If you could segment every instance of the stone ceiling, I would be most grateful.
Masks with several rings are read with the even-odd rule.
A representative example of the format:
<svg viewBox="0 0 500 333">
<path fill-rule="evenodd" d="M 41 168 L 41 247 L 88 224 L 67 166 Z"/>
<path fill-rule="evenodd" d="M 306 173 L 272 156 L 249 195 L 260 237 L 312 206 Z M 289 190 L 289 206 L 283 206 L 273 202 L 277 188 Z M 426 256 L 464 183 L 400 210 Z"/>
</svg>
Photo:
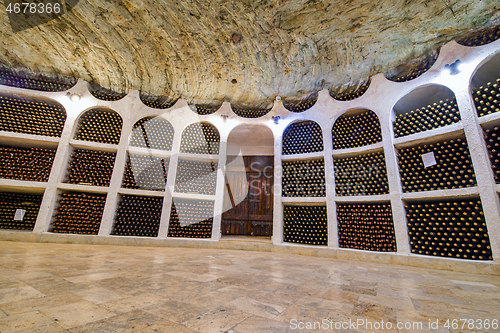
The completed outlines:
<svg viewBox="0 0 500 333">
<path fill-rule="evenodd" d="M 147 94 L 184 98 L 194 102 L 224 100 L 243 105 L 261 105 L 278 94 L 290 98 L 300 98 L 321 89 L 356 83 L 374 74 L 387 71 L 402 63 L 425 57 L 445 43 L 469 31 L 499 22 L 500 16 L 500 0 L 388 0 L 296 1 L 156 0 L 66 0 L 66 10 L 71 2 L 75 7 L 53 20 L 32 28 L 14 32 L 4 7 L 0 2 L 0 62 L 16 69 L 25 69 L 35 72 L 77 77 L 116 90 L 137 89 Z"/>
</svg>

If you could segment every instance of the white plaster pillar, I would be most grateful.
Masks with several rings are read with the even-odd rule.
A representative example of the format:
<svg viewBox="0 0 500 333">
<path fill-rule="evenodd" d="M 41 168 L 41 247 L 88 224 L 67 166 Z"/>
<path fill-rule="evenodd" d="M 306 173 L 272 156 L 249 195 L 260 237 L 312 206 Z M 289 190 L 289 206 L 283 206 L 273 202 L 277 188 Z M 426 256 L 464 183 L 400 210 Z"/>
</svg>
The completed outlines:
<svg viewBox="0 0 500 333">
<path fill-rule="evenodd" d="M 336 200 L 335 183 L 333 159 L 332 153 L 333 151 L 333 141 L 331 128 L 333 125 L 328 122 L 326 127 L 322 125 L 322 129 L 324 148 L 325 179 L 326 189 L 327 222 L 328 230 L 328 247 L 334 249 L 338 248 L 338 229 L 336 209 L 337 207 Z"/>
</svg>

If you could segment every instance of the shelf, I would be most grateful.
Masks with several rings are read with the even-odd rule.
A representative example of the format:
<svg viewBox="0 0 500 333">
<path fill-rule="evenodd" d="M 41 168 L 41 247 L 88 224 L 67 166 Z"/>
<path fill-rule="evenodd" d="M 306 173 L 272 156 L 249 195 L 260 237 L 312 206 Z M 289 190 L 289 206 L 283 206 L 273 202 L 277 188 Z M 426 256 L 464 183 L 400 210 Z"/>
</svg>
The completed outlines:
<svg viewBox="0 0 500 333">
<path fill-rule="evenodd" d="M 45 190 L 48 183 L 44 182 L 28 181 L 18 180 L 4 179 L 0 179 L 0 191 L 16 192 L 23 193 L 28 193 L 39 194 L 44 193 Z"/>
<path fill-rule="evenodd" d="M 326 204 L 326 197 L 282 197 L 281 200 L 283 204 Z"/>
<path fill-rule="evenodd" d="M 323 158 L 324 157 L 324 153 L 325 152 L 322 151 L 318 152 L 301 154 L 285 155 L 281 155 L 282 162 L 283 161 L 287 161 L 302 160 L 306 160 Z"/>
<path fill-rule="evenodd" d="M 377 143 L 366 146 L 352 148 L 333 150 L 332 155 L 336 158 L 342 158 L 355 156 L 363 154 L 373 153 L 375 152 L 382 151 L 383 149 L 383 143 L 382 141 Z"/>
<path fill-rule="evenodd" d="M 166 151 L 154 149 L 147 148 L 135 147 L 129 146 L 128 151 L 130 154 L 145 155 L 152 155 L 158 157 L 170 157 L 171 153 L 170 151 Z"/>
<path fill-rule="evenodd" d="M 417 200 L 440 199 L 459 199 L 466 198 L 475 197 L 479 195 L 479 191 L 477 187 L 470 187 L 466 188 L 448 189 L 429 191 L 416 192 L 402 193 L 402 199 L 404 200 L 413 201 Z M 497 189 L 500 190 L 500 189 L 497 184 Z"/>
<path fill-rule="evenodd" d="M 481 125 L 496 125 L 500 124 L 500 112 L 496 112 L 491 114 L 490 114 L 480 117 L 478 115 L 478 120 Z"/>
<path fill-rule="evenodd" d="M 117 152 L 118 148 L 118 145 L 111 144 L 107 144 L 94 142 L 77 140 L 72 139 L 71 141 L 70 139 L 70 145 L 75 148 L 80 149 L 84 149 L 95 150 L 111 152 Z"/>
<path fill-rule="evenodd" d="M 110 187 L 106 187 L 87 185 L 73 184 L 63 183 L 59 183 L 58 185 L 58 189 L 62 190 L 77 191 L 81 192 L 98 193 L 107 193 L 109 188 Z"/>
<path fill-rule="evenodd" d="M 126 195 L 130 195 L 149 196 L 160 197 L 164 197 L 164 191 L 155 191 L 151 190 L 135 189 L 121 188 L 118 190 L 118 194 Z"/>
<path fill-rule="evenodd" d="M 397 148 L 401 148 L 414 146 L 424 144 L 432 143 L 445 140 L 453 139 L 458 137 L 464 134 L 463 126 L 462 121 L 454 124 L 430 130 L 412 134 L 407 136 L 396 138 L 394 140 L 394 144 Z"/>
<path fill-rule="evenodd" d="M 186 153 L 179 153 L 179 159 L 183 159 L 201 161 L 205 161 L 209 160 L 214 161 L 218 161 L 219 155 L 196 154 Z"/>
<path fill-rule="evenodd" d="M 390 198 L 389 194 L 381 194 L 383 195 L 353 196 L 336 196 L 334 200 L 338 203 L 368 203 L 389 202 Z"/>
<path fill-rule="evenodd" d="M 35 135 L 20 133 L 0 131 L 0 142 L 7 145 L 27 147 L 46 148 L 56 148 L 60 140 L 60 137 L 51 137 L 47 136 Z"/>
<path fill-rule="evenodd" d="M 499 194 L 500 192 L 500 184 L 496 184 L 496 190 Z"/>
<path fill-rule="evenodd" d="M 207 195 L 188 193 L 182 193 L 174 192 L 172 196 L 174 198 L 183 199 L 187 199 L 206 200 L 215 201 L 216 196 L 214 195 Z"/>
</svg>

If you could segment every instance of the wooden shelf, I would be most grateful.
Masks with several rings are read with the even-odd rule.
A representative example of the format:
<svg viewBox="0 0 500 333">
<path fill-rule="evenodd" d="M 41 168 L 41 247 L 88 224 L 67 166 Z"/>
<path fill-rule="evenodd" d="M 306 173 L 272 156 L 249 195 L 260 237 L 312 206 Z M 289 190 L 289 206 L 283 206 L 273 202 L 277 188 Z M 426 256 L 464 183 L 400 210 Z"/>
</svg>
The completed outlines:
<svg viewBox="0 0 500 333">
<path fill-rule="evenodd" d="M 198 154 L 184 153 L 179 153 L 179 159 L 189 160 L 200 161 L 208 161 L 206 160 L 214 161 L 218 161 L 219 155 Z"/>
<path fill-rule="evenodd" d="M 57 148 L 59 143 L 60 139 L 59 137 L 51 137 L 47 136 L 35 135 L 20 133 L 0 131 L 0 141 L 2 144 L 16 146 L 28 147 L 45 148 Z"/>
<path fill-rule="evenodd" d="M 326 197 L 282 197 L 281 200 L 283 204 L 326 204 Z"/>
<path fill-rule="evenodd" d="M 45 191 L 47 184 L 46 182 L 25 181 L 19 180 L 4 179 L 0 179 L 0 191 L 15 192 L 21 193 L 36 194 L 41 194 Z"/>
<path fill-rule="evenodd" d="M 469 187 L 467 188 L 447 189 L 430 191 L 412 192 L 402 194 L 402 199 L 409 201 L 421 200 L 434 199 L 464 199 L 472 197 L 475 197 L 479 195 L 479 191 L 477 187 Z"/>
<path fill-rule="evenodd" d="M 324 151 L 320 151 L 322 152 L 307 153 L 303 154 L 281 155 L 282 162 L 283 161 L 289 161 L 302 160 L 306 160 L 319 159 L 324 157 Z"/>
<path fill-rule="evenodd" d="M 72 139 L 71 141 L 70 139 L 70 145 L 75 148 L 78 149 L 83 149 L 94 150 L 112 152 L 117 152 L 118 150 L 118 145 L 111 144 L 107 144 L 94 142 L 77 140 Z"/>
<path fill-rule="evenodd" d="M 172 196 L 173 198 L 186 199 L 205 200 L 215 201 L 216 196 L 214 195 L 206 195 L 198 194 L 186 193 L 182 193 L 174 192 Z"/>
<path fill-rule="evenodd" d="M 157 157 L 165 157 L 169 158 L 171 155 L 171 151 L 166 151 L 154 149 L 147 148 L 135 147 L 129 146 L 128 151 L 130 154 L 145 155 L 151 155 Z"/>
<path fill-rule="evenodd" d="M 59 183 L 57 187 L 62 190 L 75 191 L 83 192 L 96 193 L 107 193 L 109 189 L 109 187 L 105 187 L 88 185 L 72 184 L 64 183 Z"/>
<path fill-rule="evenodd" d="M 376 195 L 354 196 L 336 196 L 334 200 L 338 203 L 368 203 L 389 202 L 390 198 L 389 194 L 383 194 L 381 195 Z"/>
<path fill-rule="evenodd" d="M 412 134 L 407 136 L 396 138 L 394 140 L 394 144 L 396 148 L 402 148 L 425 144 L 427 144 L 445 140 L 454 139 L 464 135 L 464 131 L 462 121 L 457 123 L 434 129 L 422 132 Z"/>
<path fill-rule="evenodd" d="M 496 125 L 500 124 L 500 112 L 497 112 L 490 114 L 480 117 L 478 115 L 478 120 L 480 124 L 486 127 L 488 127 L 488 125 Z"/>
<path fill-rule="evenodd" d="M 370 153 L 378 152 L 383 150 L 383 142 L 380 142 L 366 146 L 352 148 L 333 150 L 332 154 L 334 158 L 343 158 L 356 156 L 360 155 L 364 155 Z"/>
<path fill-rule="evenodd" d="M 118 190 L 118 194 L 126 195 L 130 195 L 149 196 L 160 197 L 164 197 L 164 191 L 155 191 L 151 190 L 135 189 L 121 188 Z"/>
</svg>

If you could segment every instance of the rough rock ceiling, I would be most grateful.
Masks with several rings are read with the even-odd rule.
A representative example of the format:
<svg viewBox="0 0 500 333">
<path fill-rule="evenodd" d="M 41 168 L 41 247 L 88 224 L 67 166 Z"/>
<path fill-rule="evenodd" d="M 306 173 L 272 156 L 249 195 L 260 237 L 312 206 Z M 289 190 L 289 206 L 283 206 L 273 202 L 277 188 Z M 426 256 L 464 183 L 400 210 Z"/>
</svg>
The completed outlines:
<svg viewBox="0 0 500 333">
<path fill-rule="evenodd" d="M 389 0 L 295 1 L 157 0 L 80 0 L 72 10 L 54 20 L 34 28 L 13 32 L 4 7 L 0 2 L 0 62 L 14 68 L 22 68 L 37 72 L 79 77 L 114 90 L 138 89 L 147 94 L 184 98 L 196 102 L 215 100 L 226 100 L 236 104 L 255 105 L 269 101 L 276 95 L 299 98 L 317 90 L 355 83 L 376 73 L 385 72 L 408 60 L 422 58 L 445 43 L 464 33 L 498 21 L 500 4 L 499 0 Z"/>
</svg>

